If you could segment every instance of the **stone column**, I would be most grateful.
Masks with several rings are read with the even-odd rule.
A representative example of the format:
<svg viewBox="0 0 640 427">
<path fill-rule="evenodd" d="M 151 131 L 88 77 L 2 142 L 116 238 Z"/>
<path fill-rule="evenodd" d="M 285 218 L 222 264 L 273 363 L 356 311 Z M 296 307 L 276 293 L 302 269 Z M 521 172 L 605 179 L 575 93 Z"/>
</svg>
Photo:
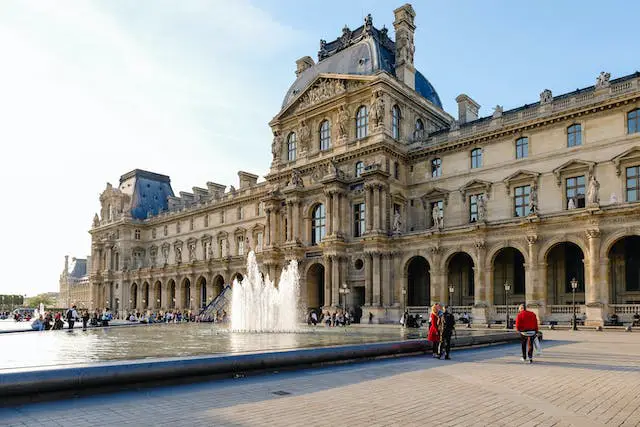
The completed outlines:
<svg viewBox="0 0 640 427">
<path fill-rule="evenodd" d="M 610 280 L 610 265 L 608 257 L 604 257 L 600 259 L 599 273 L 600 295 L 602 303 L 607 306 L 610 304 L 616 304 L 617 302 L 611 300 L 610 289 L 611 285 Z"/>
<path fill-rule="evenodd" d="M 585 324 L 591 326 L 600 326 L 604 324 L 605 313 L 607 309 L 603 302 L 601 289 L 606 286 L 606 282 L 600 282 L 601 277 L 600 274 L 600 231 L 597 229 L 588 229 L 586 232 L 588 240 L 588 261 L 585 266 L 587 277 L 585 281 L 585 293 L 586 311 L 587 319 Z"/>
<path fill-rule="evenodd" d="M 373 292 L 372 305 L 378 308 L 381 304 L 382 289 L 381 288 L 381 255 L 378 251 L 372 254 L 372 282 Z"/>
<path fill-rule="evenodd" d="M 292 213 L 291 217 L 292 225 L 292 231 L 291 240 L 295 242 L 296 241 L 301 239 L 299 232 L 300 205 L 299 200 L 294 200 L 292 203 Z"/>
<path fill-rule="evenodd" d="M 325 198 L 326 214 L 325 218 L 326 224 L 326 235 L 329 236 L 333 234 L 333 209 L 332 202 L 333 192 L 328 190 L 325 193 Z"/>
<path fill-rule="evenodd" d="M 332 273 L 332 304 L 334 307 L 341 306 L 340 296 L 339 289 L 341 285 L 340 280 L 340 263 L 341 261 L 339 256 L 333 256 L 331 266 L 332 270 L 331 275 Z"/>
<path fill-rule="evenodd" d="M 112 265 L 112 253 L 113 251 L 112 246 L 105 246 L 104 250 L 106 251 L 106 265 L 101 267 L 103 267 L 103 268 L 97 271 L 106 270 L 113 270 Z M 100 255 L 96 260 L 99 264 L 101 263 L 100 259 Z"/>
<path fill-rule="evenodd" d="M 265 246 L 271 246 L 271 209 L 265 209 L 266 213 L 265 238 Z"/>
<path fill-rule="evenodd" d="M 381 300 L 384 307 L 388 307 L 392 306 L 394 302 L 393 293 L 393 252 L 388 252 L 383 255 L 382 276 L 382 296 Z"/>
<path fill-rule="evenodd" d="M 381 186 L 378 184 L 376 184 L 373 189 L 373 206 L 372 206 L 374 213 L 374 230 L 379 231 L 381 230 L 381 223 L 380 219 L 381 215 Z"/>
<path fill-rule="evenodd" d="M 324 281 L 324 290 L 325 288 L 324 303 L 325 307 L 330 307 L 332 304 L 332 256 L 325 256 Z"/>
<path fill-rule="evenodd" d="M 371 232 L 373 227 L 372 224 L 372 211 L 373 213 L 372 207 L 373 203 L 372 198 L 372 189 L 370 184 L 365 184 L 365 222 L 366 232 Z"/>
<path fill-rule="evenodd" d="M 332 209 L 333 213 L 332 220 L 332 232 L 338 235 L 341 229 L 340 222 L 340 191 L 335 191 L 332 195 Z"/>
<path fill-rule="evenodd" d="M 380 221 L 381 223 L 380 227 L 382 231 L 386 234 L 387 230 L 387 214 L 388 210 L 387 203 L 386 189 L 385 187 L 381 187 L 380 191 L 381 217 Z"/>
<path fill-rule="evenodd" d="M 473 322 L 479 324 L 487 323 L 489 316 L 489 307 L 492 300 L 491 296 L 493 288 L 492 281 L 489 277 L 492 277 L 492 271 L 493 265 L 485 269 L 486 259 L 486 245 L 484 241 L 477 241 L 475 244 L 477 261 L 477 265 L 474 265 L 474 306 L 472 309 L 472 314 Z"/>
<path fill-rule="evenodd" d="M 182 277 L 178 276 L 175 280 L 175 301 L 175 309 L 183 309 L 184 289 L 182 285 Z"/>
<path fill-rule="evenodd" d="M 370 306 L 372 302 L 372 290 L 373 286 L 372 281 L 372 258 L 370 253 L 364 253 L 365 263 L 365 306 Z"/>
<path fill-rule="evenodd" d="M 546 317 L 546 281 L 541 279 L 539 275 L 540 271 L 538 257 L 538 248 L 537 241 L 538 239 L 536 235 L 527 235 L 528 249 L 528 263 L 525 264 L 525 300 L 529 308 L 536 313 L 539 322 L 543 322 Z"/>
</svg>

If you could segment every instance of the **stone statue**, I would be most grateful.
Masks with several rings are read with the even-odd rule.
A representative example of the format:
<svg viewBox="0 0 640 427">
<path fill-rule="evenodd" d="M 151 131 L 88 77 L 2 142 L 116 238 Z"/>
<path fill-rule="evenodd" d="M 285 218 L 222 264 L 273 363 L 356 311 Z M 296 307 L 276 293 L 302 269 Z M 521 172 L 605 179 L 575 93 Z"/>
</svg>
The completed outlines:
<svg viewBox="0 0 640 427">
<path fill-rule="evenodd" d="M 587 205 L 597 205 L 599 202 L 599 198 L 598 194 L 599 190 L 599 184 L 594 175 L 592 175 L 590 179 L 589 185 L 587 191 Z"/>
<path fill-rule="evenodd" d="M 273 132 L 274 136 L 272 145 L 272 149 L 273 161 L 278 161 L 282 151 L 283 138 L 280 132 L 276 131 Z"/>
<path fill-rule="evenodd" d="M 401 232 L 402 223 L 401 222 L 401 218 L 399 210 L 396 210 L 394 214 L 393 223 L 393 232 L 397 234 Z"/>
<path fill-rule="evenodd" d="M 567 206 L 568 210 L 572 210 L 576 208 L 576 206 L 573 198 L 571 198 L 568 200 L 568 204 Z"/>
<path fill-rule="evenodd" d="M 182 261 L 182 248 L 178 246 L 176 246 L 175 249 L 175 255 L 176 263 L 181 263 Z"/>
<path fill-rule="evenodd" d="M 342 138 L 347 137 L 348 133 L 349 123 L 349 115 L 347 111 L 344 106 L 341 106 L 338 115 L 338 124 L 339 136 Z"/>
<path fill-rule="evenodd" d="M 529 199 L 529 214 L 536 214 L 537 212 L 538 199 L 537 192 L 537 186 L 533 185 L 530 192 Z"/>
<path fill-rule="evenodd" d="M 230 251 L 229 240 L 227 239 L 225 239 L 225 256 L 230 256 Z"/>
<path fill-rule="evenodd" d="M 443 228 L 443 213 L 440 209 L 438 203 L 435 203 L 433 208 L 432 211 L 432 217 L 433 223 L 435 228 L 439 230 Z"/>
<path fill-rule="evenodd" d="M 371 121 L 374 127 L 377 127 L 383 125 L 384 121 L 385 104 L 381 92 L 378 91 L 375 95 L 374 99 L 372 101 L 372 105 L 370 115 Z"/>
<path fill-rule="evenodd" d="M 290 184 L 295 187 L 303 187 L 304 185 L 302 177 L 299 171 L 299 170 L 294 168 L 292 171 Z"/>
<path fill-rule="evenodd" d="M 189 250 L 189 260 L 191 261 L 195 261 L 196 259 L 196 247 L 195 243 L 191 243 L 188 248 Z"/>
<path fill-rule="evenodd" d="M 553 98 L 551 90 L 547 89 L 544 90 L 544 91 L 540 93 L 540 104 L 547 104 L 551 102 L 552 102 Z"/>
<path fill-rule="evenodd" d="M 495 109 L 494 107 L 494 112 L 492 116 L 494 118 L 498 118 L 502 116 L 503 114 L 503 107 L 500 105 L 496 105 Z"/>
<path fill-rule="evenodd" d="M 334 177 L 340 178 L 344 177 L 344 173 L 342 172 L 338 166 L 337 161 L 336 163 L 335 159 L 331 159 L 330 162 L 331 168 L 331 172 Z"/>
<path fill-rule="evenodd" d="M 479 195 L 477 199 L 478 220 L 479 221 L 485 221 L 486 219 L 486 205 L 485 196 L 483 195 Z"/>
<path fill-rule="evenodd" d="M 310 135 L 310 130 L 305 120 L 302 120 L 298 131 L 298 137 L 300 145 L 301 150 L 302 152 L 306 152 L 308 148 L 309 141 Z"/>
<path fill-rule="evenodd" d="M 236 194 L 236 188 L 232 185 L 230 185 L 230 192 L 232 196 L 235 196 Z"/>
<path fill-rule="evenodd" d="M 98 215 L 96 212 L 93 219 L 93 227 L 98 227 L 100 222 L 99 219 Z"/>
<path fill-rule="evenodd" d="M 162 249 L 162 253 L 164 264 L 166 264 L 168 263 L 169 251 L 169 247 L 167 246 L 163 246 Z"/>
<path fill-rule="evenodd" d="M 596 89 L 604 88 L 609 86 L 610 73 L 602 71 L 599 75 L 596 80 Z"/>
</svg>

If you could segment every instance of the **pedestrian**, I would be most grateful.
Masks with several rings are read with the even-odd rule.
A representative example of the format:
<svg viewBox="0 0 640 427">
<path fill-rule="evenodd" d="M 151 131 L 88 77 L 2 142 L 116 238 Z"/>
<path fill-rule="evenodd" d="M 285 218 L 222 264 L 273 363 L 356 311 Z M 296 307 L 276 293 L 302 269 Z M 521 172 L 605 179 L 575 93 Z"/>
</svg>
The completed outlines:
<svg viewBox="0 0 640 427">
<path fill-rule="evenodd" d="M 528 355 L 529 364 L 533 362 L 533 340 L 538 331 L 538 325 L 537 316 L 532 312 L 527 310 L 525 304 L 521 304 L 519 307 L 519 314 L 517 315 L 515 325 L 517 330 L 521 336 L 521 343 L 522 355 L 521 360 L 526 363 Z"/>
<path fill-rule="evenodd" d="M 444 355 L 445 360 L 450 360 L 450 355 L 451 337 L 454 331 L 455 327 L 455 317 L 450 311 L 448 306 L 444 306 L 443 314 L 440 319 L 441 325 L 440 348 L 439 355 L 441 359 Z"/>
<path fill-rule="evenodd" d="M 83 331 L 86 331 L 87 329 L 87 325 L 90 318 L 90 316 L 88 310 L 84 310 L 82 316 Z"/>
<path fill-rule="evenodd" d="M 372 312 L 369 312 L 369 318 L 368 323 L 371 324 L 373 323 L 373 319 L 374 315 Z"/>
<path fill-rule="evenodd" d="M 428 341 L 431 342 L 432 348 L 432 356 L 435 358 L 439 358 L 439 344 L 440 340 L 439 327 L 440 318 L 438 314 L 440 309 L 439 303 L 438 305 L 437 303 L 432 306 L 430 317 L 430 323 L 428 335 Z"/>
<path fill-rule="evenodd" d="M 73 329 L 75 321 L 79 318 L 78 314 L 76 310 L 76 305 L 73 305 L 72 308 L 67 311 L 66 315 L 67 321 L 69 326 L 68 329 Z"/>
</svg>

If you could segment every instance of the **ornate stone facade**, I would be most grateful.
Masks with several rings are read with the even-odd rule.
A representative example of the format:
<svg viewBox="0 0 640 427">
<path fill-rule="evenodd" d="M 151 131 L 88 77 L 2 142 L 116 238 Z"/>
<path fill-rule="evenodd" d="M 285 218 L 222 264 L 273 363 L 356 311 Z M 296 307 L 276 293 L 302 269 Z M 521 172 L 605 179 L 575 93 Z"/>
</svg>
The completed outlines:
<svg viewBox="0 0 640 427">
<path fill-rule="evenodd" d="M 638 254 L 640 242 L 640 74 L 610 80 L 608 72 L 598 76 L 597 85 L 555 97 L 545 89 L 538 102 L 508 112 L 498 106 L 492 115 L 478 119 L 478 105 L 467 95 L 458 96 L 458 121 L 442 109 L 436 91 L 414 67 L 414 10 L 408 4 L 394 11 L 396 33 L 403 37 L 397 50 L 384 29 L 376 30 L 369 16 L 362 27 L 352 31 L 346 28 L 336 42 L 322 42 L 317 65 L 307 56 L 298 62 L 298 78 L 284 99 L 283 107 L 270 123 L 274 136 L 271 170 L 260 185 L 255 176 L 241 172 L 239 188 L 228 191 L 218 183 L 167 197 L 166 207 L 138 209 L 137 202 L 146 182 L 168 185 L 168 177 L 136 170 L 124 176 L 118 189 L 108 185 L 101 197 L 102 209 L 92 228 L 91 300 L 94 306 L 127 310 L 132 308 L 193 309 L 203 306 L 244 270 L 246 251 L 255 248 L 263 271 L 273 279 L 290 258 L 300 261 L 302 302 L 310 308 L 342 306 L 340 287 L 345 283 L 350 289 L 347 304 L 361 307 L 377 321 L 396 321 L 405 307 L 424 307 L 436 301 L 450 302 L 459 311 L 472 311 L 475 323 L 501 320 L 517 303 L 526 301 L 544 320 L 569 320 L 573 277 L 577 282 L 575 298 L 588 323 L 601 325 L 609 313 L 630 317 L 640 304 Z M 389 57 L 384 63 L 361 52 L 372 43 Z"/>
</svg>

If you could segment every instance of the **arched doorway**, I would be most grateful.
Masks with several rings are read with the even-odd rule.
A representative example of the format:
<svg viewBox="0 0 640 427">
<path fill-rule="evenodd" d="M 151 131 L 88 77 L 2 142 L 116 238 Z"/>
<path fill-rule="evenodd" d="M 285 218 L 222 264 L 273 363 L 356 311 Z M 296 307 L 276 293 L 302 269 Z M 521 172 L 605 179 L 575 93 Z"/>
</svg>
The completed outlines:
<svg viewBox="0 0 640 427">
<path fill-rule="evenodd" d="M 217 275 L 214 279 L 213 284 L 213 293 L 212 297 L 215 298 L 223 291 L 224 287 L 225 284 L 224 279 L 221 275 Z"/>
<path fill-rule="evenodd" d="M 324 286 L 325 288 L 324 280 L 325 270 L 323 264 L 315 263 L 308 269 L 306 281 L 307 297 L 307 311 L 310 309 L 320 309 L 324 304 L 325 297 L 324 292 Z"/>
<path fill-rule="evenodd" d="M 197 281 L 197 285 L 196 287 L 199 291 L 199 307 L 202 308 L 206 306 L 207 304 L 207 289 L 206 284 L 207 286 L 206 279 L 202 276 L 201 275 Z"/>
<path fill-rule="evenodd" d="M 174 309 L 176 306 L 176 287 L 175 280 L 171 279 L 168 284 L 168 304 L 169 308 Z"/>
<path fill-rule="evenodd" d="M 574 278 L 578 281 L 578 286 L 575 294 L 576 304 L 584 304 L 585 298 L 584 254 L 579 246 L 570 242 L 563 242 L 555 245 L 548 251 L 546 256 L 547 272 L 547 305 L 566 305 L 572 303 L 572 293 L 571 282 Z"/>
<path fill-rule="evenodd" d="M 150 302 L 149 298 L 150 294 L 149 284 L 148 282 L 144 282 L 142 290 L 142 309 L 146 309 L 150 306 Z"/>
<path fill-rule="evenodd" d="M 499 250 L 496 254 L 493 260 L 493 303 L 496 305 L 511 305 L 525 303 L 525 280 L 524 255 L 518 250 L 511 247 L 507 247 Z M 510 287 L 508 301 L 505 288 L 505 284 L 509 284 Z"/>
<path fill-rule="evenodd" d="M 161 309 L 162 293 L 162 286 L 160 281 L 159 280 L 155 282 L 154 287 L 154 294 L 155 300 L 153 303 L 153 307 L 157 309 Z"/>
<path fill-rule="evenodd" d="M 447 270 L 447 282 L 445 291 L 448 295 L 447 299 L 451 305 L 458 306 L 468 306 L 473 305 L 474 301 L 475 286 L 474 273 L 474 263 L 472 257 L 468 254 L 464 252 L 457 252 L 451 256 L 448 263 Z M 453 284 L 453 294 L 449 289 Z"/>
<path fill-rule="evenodd" d="M 138 300 L 138 285 L 134 282 L 131 287 L 130 290 L 130 296 L 129 300 L 130 308 L 131 309 L 135 310 L 137 308 Z"/>
<path fill-rule="evenodd" d="M 191 283 L 189 279 L 185 278 L 182 283 L 183 297 L 181 304 L 183 309 L 192 309 L 192 305 L 191 304 L 192 300 L 191 289 Z"/>
<path fill-rule="evenodd" d="M 410 259 L 407 266 L 407 300 L 402 304 L 408 306 L 430 306 L 430 267 L 428 261 L 419 255 Z"/>
<path fill-rule="evenodd" d="M 243 279 L 243 275 L 240 273 L 236 273 L 232 276 L 231 283 L 233 283 L 235 279 L 236 280 L 240 283 Z"/>
<path fill-rule="evenodd" d="M 612 246 L 608 253 L 609 263 L 610 303 L 614 304 L 640 304 L 640 236 L 628 236 L 620 239 Z"/>
</svg>

